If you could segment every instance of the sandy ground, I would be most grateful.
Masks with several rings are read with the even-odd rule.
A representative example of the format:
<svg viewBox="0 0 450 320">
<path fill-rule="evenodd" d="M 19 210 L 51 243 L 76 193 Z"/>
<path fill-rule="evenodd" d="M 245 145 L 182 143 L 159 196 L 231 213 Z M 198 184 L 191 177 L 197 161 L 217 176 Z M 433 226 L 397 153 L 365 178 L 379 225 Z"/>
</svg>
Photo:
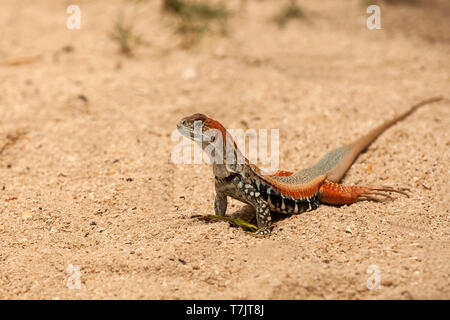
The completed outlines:
<svg viewBox="0 0 450 320">
<path fill-rule="evenodd" d="M 213 213 L 213 175 L 209 165 L 177 165 L 171 162 L 171 152 L 176 143 L 170 139 L 179 118 L 202 111 L 231 128 L 280 128 L 280 164 L 282 169 L 301 169 L 330 149 L 346 143 L 422 99 L 438 95 L 449 96 L 450 28 L 449 1 L 422 1 L 413 5 L 381 5 L 382 30 L 367 30 L 365 6 L 359 1 L 299 1 L 309 19 L 292 22 L 282 30 L 269 20 L 280 7 L 281 1 L 230 1 L 227 6 L 236 12 L 229 22 L 229 36 L 208 35 L 192 49 L 180 48 L 181 39 L 170 27 L 170 17 L 161 12 L 161 1 L 75 1 L 82 10 L 81 30 L 68 30 L 66 25 L 68 1 L 0 1 L 0 6 L 0 245 L 0 299 L 91 299 L 95 298 L 186 299 L 449 299 L 450 246 L 449 212 L 450 109 L 448 100 L 425 107 L 388 131 L 361 156 L 344 179 L 345 184 L 387 185 L 411 188 L 411 197 L 384 203 L 363 202 L 343 207 L 322 206 L 312 212 L 277 220 L 271 238 L 256 238 L 224 222 L 205 222 L 191 217 Z M 143 39 L 131 58 L 123 55 L 109 35 L 121 11 Z M 232 200 L 227 214 L 251 216 L 248 208 Z M 69 289 L 77 274 L 68 265 L 80 268 L 81 289 Z M 379 274 L 380 289 L 370 290 L 366 283 Z"/>
</svg>

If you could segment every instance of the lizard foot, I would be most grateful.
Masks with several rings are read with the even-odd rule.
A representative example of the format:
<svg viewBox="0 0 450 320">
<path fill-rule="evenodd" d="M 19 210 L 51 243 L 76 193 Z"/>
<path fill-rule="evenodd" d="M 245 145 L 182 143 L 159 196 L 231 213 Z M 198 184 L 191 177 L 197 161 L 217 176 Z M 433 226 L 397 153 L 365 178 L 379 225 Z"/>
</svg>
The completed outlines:
<svg viewBox="0 0 450 320">
<path fill-rule="evenodd" d="M 207 217 L 212 219 L 216 219 L 220 220 L 227 221 L 231 224 L 235 225 L 242 228 L 242 229 L 254 232 L 258 230 L 258 228 L 254 225 L 243 220 L 239 218 L 233 218 L 225 216 L 212 215 L 208 215 Z"/>
<path fill-rule="evenodd" d="M 357 201 L 363 201 L 365 200 L 381 202 L 395 199 L 391 195 L 391 193 L 397 193 L 409 197 L 407 191 L 409 190 L 405 188 L 379 187 L 351 186 L 346 186 L 329 181 L 325 181 L 320 188 L 320 200 L 326 203 L 338 205 L 351 204 Z"/>
<path fill-rule="evenodd" d="M 257 237 L 265 237 L 270 235 L 271 234 L 271 230 L 268 228 L 262 228 L 260 229 L 259 229 L 252 233 L 252 235 L 256 236 Z"/>
<path fill-rule="evenodd" d="M 384 186 L 386 187 L 374 188 L 370 187 L 364 188 L 365 190 L 358 195 L 357 200 L 360 201 L 368 200 L 370 201 L 383 202 L 389 200 L 394 200 L 394 197 L 391 196 L 390 193 L 396 193 L 404 195 L 409 198 L 409 194 L 406 192 L 410 190 L 406 188 L 398 188 L 398 189 L 390 187 Z"/>
</svg>

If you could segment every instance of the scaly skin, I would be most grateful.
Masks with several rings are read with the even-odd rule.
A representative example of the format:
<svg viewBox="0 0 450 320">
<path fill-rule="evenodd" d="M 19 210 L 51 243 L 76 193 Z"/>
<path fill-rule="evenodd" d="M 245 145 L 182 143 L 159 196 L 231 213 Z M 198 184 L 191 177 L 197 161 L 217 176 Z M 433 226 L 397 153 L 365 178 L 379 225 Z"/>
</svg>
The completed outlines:
<svg viewBox="0 0 450 320">
<path fill-rule="evenodd" d="M 227 208 L 227 198 L 231 197 L 255 207 L 258 230 L 257 234 L 269 234 L 272 220 L 270 211 L 289 214 L 296 214 L 315 209 L 322 203 L 337 205 L 350 204 L 362 200 L 381 201 L 392 198 L 388 193 L 393 192 L 407 195 L 404 190 L 385 187 L 380 188 L 364 186 L 344 186 L 338 183 L 360 153 L 364 150 L 384 131 L 399 121 L 405 118 L 420 107 L 427 104 L 440 101 L 443 97 L 436 97 L 418 103 L 402 114 L 386 122 L 352 143 L 331 151 L 324 156 L 314 165 L 295 173 L 287 171 L 279 171 L 272 175 L 266 175 L 255 165 L 250 163 L 242 154 L 231 136 L 220 123 L 202 114 L 195 114 L 182 119 L 177 126 L 181 133 L 202 145 L 203 150 L 209 151 L 211 156 L 221 160 L 213 163 L 213 170 L 215 177 L 215 186 L 216 194 L 214 208 L 216 216 L 224 216 Z M 200 137 L 195 136 L 196 131 L 200 133 Z M 201 123 L 201 129 L 195 126 Z"/>
</svg>

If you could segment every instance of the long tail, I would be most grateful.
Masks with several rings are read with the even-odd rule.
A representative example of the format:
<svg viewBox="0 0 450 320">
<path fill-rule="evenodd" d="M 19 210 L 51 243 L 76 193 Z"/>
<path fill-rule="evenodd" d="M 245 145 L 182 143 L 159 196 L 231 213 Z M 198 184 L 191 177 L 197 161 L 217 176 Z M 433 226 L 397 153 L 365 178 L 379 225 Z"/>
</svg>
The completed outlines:
<svg viewBox="0 0 450 320">
<path fill-rule="evenodd" d="M 349 144 L 345 149 L 345 153 L 335 164 L 332 169 L 327 172 L 327 180 L 335 182 L 339 182 L 344 175 L 361 152 L 365 150 L 378 136 L 393 125 L 407 117 L 419 108 L 425 105 L 443 100 L 443 96 L 438 97 L 435 97 L 425 100 L 414 105 L 407 111 L 384 123 L 371 131 L 366 135 Z"/>
</svg>

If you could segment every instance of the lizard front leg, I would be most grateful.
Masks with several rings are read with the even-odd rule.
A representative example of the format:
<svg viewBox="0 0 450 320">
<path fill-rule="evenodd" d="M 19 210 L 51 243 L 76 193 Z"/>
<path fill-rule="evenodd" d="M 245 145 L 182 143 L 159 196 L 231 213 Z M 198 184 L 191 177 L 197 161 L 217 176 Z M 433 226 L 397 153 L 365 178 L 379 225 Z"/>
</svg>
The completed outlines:
<svg viewBox="0 0 450 320">
<path fill-rule="evenodd" d="M 270 228 L 272 221 L 270 212 L 269 205 L 265 199 L 261 195 L 252 184 L 246 183 L 239 178 L 236 178 L 233 182 L 246 202 L 254 207 L 256 212 L 256 217 L 258 229 L 255 233 L 262 235 L 270 234 Z"/>
<path fill-rule="evenodd" d="M 216 190 L 216 194 L 215 198 L 214 207 L 215 215 L 220 216 L 224 216 L 226 212 L 227 206 L 227 196 L 223 193 Z"/>
<path fill-rule="evenodd" d="M 256 211 L 256 215 L 258 230 L 254 233 L 262 235 L 270 234 L 271 231 L 270 228 L 272 221 L 269 206 L 267 202 L 260 196 L 257 200 L 257 206 L 255 206 Z"/>
</svg>

